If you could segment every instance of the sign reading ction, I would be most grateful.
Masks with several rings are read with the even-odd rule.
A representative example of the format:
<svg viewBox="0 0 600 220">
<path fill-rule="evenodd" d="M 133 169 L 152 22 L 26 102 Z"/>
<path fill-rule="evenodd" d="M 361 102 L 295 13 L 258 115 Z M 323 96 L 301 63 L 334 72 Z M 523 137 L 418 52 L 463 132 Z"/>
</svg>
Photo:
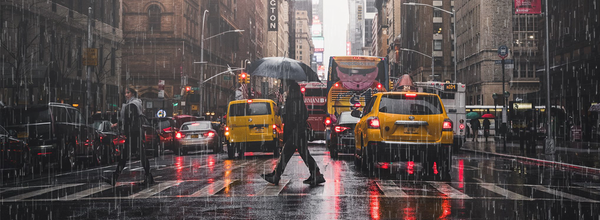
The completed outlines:
<svg viewBox="0 0 600 220">
<path fill-rule="evenodd" d="M 276 0 L 269 0 L 267 8 L 268 8 L 268 31 L 277 31 L 278 29 L 278 1 Z"/>
</svg>

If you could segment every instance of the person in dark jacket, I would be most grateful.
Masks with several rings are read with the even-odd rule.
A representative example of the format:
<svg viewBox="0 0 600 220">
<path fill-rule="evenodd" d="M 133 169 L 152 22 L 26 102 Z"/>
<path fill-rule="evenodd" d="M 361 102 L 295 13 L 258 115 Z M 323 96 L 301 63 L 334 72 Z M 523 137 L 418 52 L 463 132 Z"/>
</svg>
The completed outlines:
<svg viewBox="0 0 600 220">
<path fill-rule="evenodd" d="M 112 127 L 119 127 L 120 131 L 125 135 L 126 139 L 123 150 L 121 153 L 121 157 L 114 173 L 111 178 L 105 178 L 105 181 L 114 186 L 116 184 L 118 177 L 124 168 L 126 163 L 135 148 L 140 154 L 140 158 L 145 174 L 144 182 L 147 186 L 154 183 L 152 175 L 150 172 L 149 162 L 146 156 L 145 150 L 142 143 L 142 121 L 143 113 L 141 100 L 137 98 L 137 92 L 132 88 L 127 88 L 125 92 L 126 102 L 121 107 L 119 122 L 112 125 Z"/>
<path fill-rule="evenodd" d="M 299 85 L 294 81 L 286 81 L 289 86 L 287 99 L 285 102 L 285 114 L 283 115 L 284 131 L 284 146 L 275 169 L 272 173 L 261 175 L 265 180 L 273 184 L 278 185 L 280 177 L 283 173 L 286 166 L 292 156 L 295 152 L 297 150 L 304 162 L 308 166 L 311 176 L 303 182 L 315 186 L 326 181 L 325 180 L 316 162 L 308 150 L 307 143 L 307 125 L 308 113 Z"/>
<path fill-rule="evenodd" d="M 485 142 L 488 142 L 488 140 L 487 140 L 490 133 L 490 126 L 491 124 L 489 119 L 487 118 L 486 117 L 483 121 L 483 125 L 484 131 Z"/>
<path fill-rule="evenodd" d="M 471 119 L 470 122 L 473 135 L 473 142 L 478 142 L 478 132 L 480 128 L 480 124 L 479 119 Z"/>
</svg>

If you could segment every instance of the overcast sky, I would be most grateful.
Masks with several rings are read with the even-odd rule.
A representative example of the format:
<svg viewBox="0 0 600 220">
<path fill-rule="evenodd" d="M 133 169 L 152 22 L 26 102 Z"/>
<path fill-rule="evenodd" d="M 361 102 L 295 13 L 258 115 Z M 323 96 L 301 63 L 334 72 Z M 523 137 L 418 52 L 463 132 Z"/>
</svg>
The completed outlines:
<svg viewBox="0 0 600 220">
<path fill-rule="evenodd" d="M 348 9 L 347 0 L 322 0 L 324 5 L 323 20 L 324 50 L 323 62 L 326 69 L 328 66 L 330 56 L 336 56 L 345 55 L 346 51 L 346 33 L 348 26 Z"/>
</svg>

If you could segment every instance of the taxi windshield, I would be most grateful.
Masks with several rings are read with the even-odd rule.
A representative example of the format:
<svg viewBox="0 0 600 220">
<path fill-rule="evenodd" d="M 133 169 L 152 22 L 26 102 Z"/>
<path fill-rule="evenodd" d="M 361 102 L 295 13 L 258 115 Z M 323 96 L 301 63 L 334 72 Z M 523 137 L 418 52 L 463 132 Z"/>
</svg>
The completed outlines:
<svg viewBox="0 0 600 220">
<path fill-rule="evenodd" d="M 392 95 L 386 95 L 382 96 L 381 101 L 379 107 L 379 111 L 382 112 L 394 114 L 426 115 L 439 114 L 443 114 L 442 106 L 439 100 L 436 96 L 426 95 L 418 95 L 415 97 L 411 97 L 407 98 L 404 94 L 396 94 Z"/>
</svg>

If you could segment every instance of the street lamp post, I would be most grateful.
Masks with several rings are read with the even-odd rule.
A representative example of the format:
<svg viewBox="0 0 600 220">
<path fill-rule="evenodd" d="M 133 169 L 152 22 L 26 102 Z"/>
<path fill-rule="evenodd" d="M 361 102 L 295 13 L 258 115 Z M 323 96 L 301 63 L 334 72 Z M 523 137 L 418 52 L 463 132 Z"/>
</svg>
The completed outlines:
<svg viewBox="0 0 600 220">
<path fill-rule="evenodd" d="M 237 29 L 233 30 L 229 30 L 206 38 L 204 38 L 205 15 L 209 12 L 208 10 L 204 10 L 202 20 L 201 36 L 200 40 L 201 48 L 201 53 L 200 62 L 193 62 L 196 64 L 205 64 L 208 62 L 204 61 L 204 41 L 227 33 L 237 33 L 245 31 Z M 199 85 L 198 85 L 200 93 L 200 101 L 198 111 L 198 115 L 202 115 L 203 109 L 203 103 L 205 92 L 204 94 L 203 87 L 203 83 L 206 81 L 203 81 L 204 75 L 204 67 L 201 67 L 200 70 Z"/>
<path fill-rule="evenodd" d="M 456 38 L 457 38 L 456 33 L 456 13 L 454 9 L 452 9 L 452 11 L 445 10 L 437 7 L 435 7 L 432 5 L 420 3 L 410 2 L 406 3 L 402 3 L 405 5 L 418 6 L 424 6 L 433 8 L 434 10 L 438 10 L 449 14 L 452 15 L 453 19 L 453 31 L 454 39 L 453 37 L 454 53 L 454 76 L 453 81 L 456 82 L 457 80 L 457 57 Z"/>
<path fill-rule="evenodd" d="M 433 82 L 435 77 L 434 72 L 434 61 L 433 56 L 428 55 L 424 53 L 414 50 L 406 48 L 399 48 L 399 50 L 411 52 L 414 52 L 429 58 L 431 59 L 431 78 Z"/>
</svg>

